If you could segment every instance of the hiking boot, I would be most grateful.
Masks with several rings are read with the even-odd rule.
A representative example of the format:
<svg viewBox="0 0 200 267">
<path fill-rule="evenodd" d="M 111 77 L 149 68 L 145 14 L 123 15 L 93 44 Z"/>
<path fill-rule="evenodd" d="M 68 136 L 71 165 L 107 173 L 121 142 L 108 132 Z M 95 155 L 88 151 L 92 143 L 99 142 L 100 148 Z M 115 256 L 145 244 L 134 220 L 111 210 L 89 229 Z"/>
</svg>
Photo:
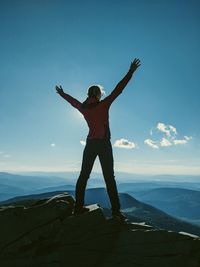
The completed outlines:
<svg viewBox="0 0 200 267">
<path fill-rule="evenodd" d="M 74 210 L 73 214 L 75 215 L 79 215 L 87 212 L 91 209 L 84 207 L 86 206 L 81 206 L 83 207 L 75 207 Z"/>
<path fill-rule="evenodd" d="M 120 211 L 115 211 L 117 212 L 112 212 L 112 215 L 113 219 L 122 220 L 123 221 L 127 220 L 127 217 Z"/>
</svg>

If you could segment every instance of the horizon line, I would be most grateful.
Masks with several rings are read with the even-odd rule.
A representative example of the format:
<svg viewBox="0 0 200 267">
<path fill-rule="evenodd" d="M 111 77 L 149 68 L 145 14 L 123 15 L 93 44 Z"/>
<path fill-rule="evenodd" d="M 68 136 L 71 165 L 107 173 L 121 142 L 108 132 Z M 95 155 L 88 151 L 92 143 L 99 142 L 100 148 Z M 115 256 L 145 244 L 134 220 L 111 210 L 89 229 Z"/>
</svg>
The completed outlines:
<svg viewBox="0 0 200 267">
<path fill-rule="evenodd" d="M 23 171 L 15 170 L 0 170 L 0 173 L 20 174 L 27 173 L 44 173 L 42 174 L 49 173 L 80 173 L 80 171 L 76 170 L 64 170 L 60 171 L 42 170 L 21 170 Z M 131 172 L 119 171 L 115 171 L 115 173 L 122 173 L 127 175 L 131 175 L 148 176 L 152 176 L 150 177 L 159 176 L 200 176 L 200 173 L 195 174 L 187 173 L 189 174 L 173 173 L 143 173 Z M 94 174 L 94 173 L 103 175 L 104 174 L 100 171 L 93 171 L 92 170 L 91 175 Z"/>
</svg>

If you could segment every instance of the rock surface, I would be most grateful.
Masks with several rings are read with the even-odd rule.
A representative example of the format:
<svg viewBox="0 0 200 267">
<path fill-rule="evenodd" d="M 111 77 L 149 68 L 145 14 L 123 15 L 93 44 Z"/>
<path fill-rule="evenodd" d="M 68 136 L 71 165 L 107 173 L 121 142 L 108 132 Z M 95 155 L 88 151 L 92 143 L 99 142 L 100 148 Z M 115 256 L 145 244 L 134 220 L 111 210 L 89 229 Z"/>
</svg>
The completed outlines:
<svg viewBox="0 0 200 267">
<path fill-rule="evenodd" d="M 111 266 L 135 267 L 139 266 L 146 267 L 170 267 L 176 266 L 187 267 L 200 267 L 200 237 L 189 235 L 185 233 L 179 233 L 156 229 L 143 223 L 134 223 L 132 222 L 124 223 L 110 219 L 106 219 L 101 209 L 97 204 L 89 206 L 90 212 L 84 214 L 76 217 L 71 215 L 74 202 L 74 198 L 67 194 L 61 194 L 49 199 L 33 200 L 7 207 L 0 207 L 0 266 L 5 267 L 60 267 L 64 266 L 77 267 L 81 266 L 88 267 L 113 267 Z"/>
</svg>

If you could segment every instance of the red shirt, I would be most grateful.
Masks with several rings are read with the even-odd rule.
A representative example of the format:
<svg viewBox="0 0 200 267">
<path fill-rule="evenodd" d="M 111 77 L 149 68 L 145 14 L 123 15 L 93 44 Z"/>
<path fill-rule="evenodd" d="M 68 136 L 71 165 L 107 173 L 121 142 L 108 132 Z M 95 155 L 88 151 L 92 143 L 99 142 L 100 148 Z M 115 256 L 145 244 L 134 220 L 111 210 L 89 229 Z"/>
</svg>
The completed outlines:
<svg viewBox="0 0 200 267">
<path fill-rule="evenodd" d="M 66 100 L 74 107 L 80 111 L 84 117 L 88 125 L 89 129 L 89 133 L 87 137 L 87 139 L 110 139 L 111 137 L 109 125 L 109 110 L 110 106 L 112 103 L 123 90 L 131 78 L 133 73 L 130 70 L 125 76 L 117 85 L 110 95 L 108 95 L 104 100 L 100 101 L 93 97 L 88 97 L 84 103 L 85 104 L 83 104 L 68 94 L 64 93 L 64 92 L 59 94 Z"/>
</svg>

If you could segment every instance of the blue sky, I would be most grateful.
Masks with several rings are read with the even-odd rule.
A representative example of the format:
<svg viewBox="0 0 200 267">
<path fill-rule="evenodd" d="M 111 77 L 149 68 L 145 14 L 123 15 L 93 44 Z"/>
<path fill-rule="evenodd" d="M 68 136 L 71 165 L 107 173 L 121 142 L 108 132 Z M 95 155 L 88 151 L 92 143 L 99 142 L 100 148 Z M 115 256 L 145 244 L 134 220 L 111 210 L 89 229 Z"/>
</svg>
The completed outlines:
<svg viewBox="0 0 200 267">
<path fill-rule="evenodd" d="M 148 0 L 84 1 L 20 0 L 16 1 L 0 0 L 0 28 L 1 32 L 0 53 L 0 171 L 76 171 L 80 169 L 84 146 L 79 142 L 85 140 L 88 130 L 83 117 L 66 102 L 56 94 L 54 88 L 56 84 L 61 84 L 65 91 L 81 101 L 85 99 L 88 86 L 92 84 L 101 84 L 108 95 L 122 77 L 126 74 L 131 62 L 136 57 L 141 59 L 141 65 L 124 91 L 113 104 L 110 110 L 110 123 L 116 171 L 153 174 L 161 173 L 180 174 L 200 174 L 200 108 L 199 101 L 200 95 L 199 86 L 200 82 L 199 67 L 200 55 L 199 51 L 200 41 L 199 29 L 200 23 L 200 2 L 193 0 Z M 96 171 L 100 170 L 98 159 L 93 167 Z"/>
</svg>

